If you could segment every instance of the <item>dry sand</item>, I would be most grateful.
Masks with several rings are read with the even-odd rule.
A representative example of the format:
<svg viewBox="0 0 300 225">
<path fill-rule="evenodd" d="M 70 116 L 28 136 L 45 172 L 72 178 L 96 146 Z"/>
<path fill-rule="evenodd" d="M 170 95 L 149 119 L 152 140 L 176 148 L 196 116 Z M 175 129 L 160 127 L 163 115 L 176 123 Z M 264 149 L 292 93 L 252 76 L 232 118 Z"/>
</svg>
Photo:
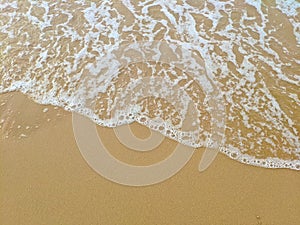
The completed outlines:
<svg viewBox="0 0 300 225">
<path fill-rule="evenodd" d="M 130 187 L 117 184 L 107 180 L 93 171 L 82 157 L 77 147 L 72 130 L 71 113 L 49 106 L 47 112 L 43 112 L 45 106 L 39 105 L 18 93 L 0 95 L 0 117 L 6 120 L 1 124 L 0 157 L 0 225 L 40 225 L 47 224 L 52 225 L 99 224 L 103 225 L 120 224 L 135 225 L 174 224 L 241 225 L 283 225 L 295 225 L 300 224 L 300 172 L 284 169 L 265 169 L 242 164 L 232 160 L 220 153 L 213 164 L 204 173 L 199 173 L 197 169 L 203 150 L 199 149 L 193 156 L 189 163 L 176 175 L 162 183 L 145 187 Z M 113 149 L 112 154 L 121 160 L 137 164 L 150 164 L 163 158 L 170 153 L 175 146 L 175 142 L 165 139 L 164 143 L 157 149 L 150 153 L 134 153 L 124 147 L 116 138 L 112 129 L 98 127 L 98 131 L 109 149 Z M 132 128 L 140 137 L 147 136 L 148 130 L 135 123 Z M 26 123 L 31 126 L 26 130 Z M 22 131 L 27 137 L 21 135 Z"/>
</svg>

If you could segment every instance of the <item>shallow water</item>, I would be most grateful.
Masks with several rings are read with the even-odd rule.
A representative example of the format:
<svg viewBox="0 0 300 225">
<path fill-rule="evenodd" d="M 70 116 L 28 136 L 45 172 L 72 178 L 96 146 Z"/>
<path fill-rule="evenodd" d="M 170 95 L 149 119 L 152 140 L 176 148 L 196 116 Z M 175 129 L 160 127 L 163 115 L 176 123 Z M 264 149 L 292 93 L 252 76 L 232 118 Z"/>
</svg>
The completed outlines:
<svg viewBox="0 0 300 225">
<path fill-rule="evenodd" d="M 300 117 L 299 113 L 300 105 L 300 50 L 300 3 L 296 1 L 191 1 L 145 1 L 141 4 L 130 1 L 85 1 L 42 1 L 38 3 L 34 1 L 0 1 L 0 47 L 1 69 L 0 92 L 21 91 L 39 103 L 50 104 L 86 115 L 102 126 L 113 126 L 138 121 L 181 143 L 196 147 L 206 146 L 213 135 L 215 124 L 225 128 L 225 136 L 221 151 L 230 157 L 244 163 L 272 168 L 288 168 L 300 170 Z M 190 125 L 188 130 L 183 129 L 184 118 L 190 113 L 188 108 L 191 101 L 194 108 L 194 124 Z M 210 105 L 216 98 L 220 98 L 222 94 L 222 104 Z M 225 113 L 223 121 L 219 116 Z M 221 119 L 215 123 L 214 118 Z"/>
</svg>

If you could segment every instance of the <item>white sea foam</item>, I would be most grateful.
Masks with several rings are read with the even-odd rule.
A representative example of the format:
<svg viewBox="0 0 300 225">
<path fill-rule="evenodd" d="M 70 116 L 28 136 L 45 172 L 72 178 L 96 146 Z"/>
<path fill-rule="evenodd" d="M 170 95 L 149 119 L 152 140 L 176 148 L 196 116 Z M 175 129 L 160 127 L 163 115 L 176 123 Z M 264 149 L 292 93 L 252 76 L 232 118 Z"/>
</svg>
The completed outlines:
<svg viewBox="0 0 300 225">
<path fill-rule="evenodd" d="M 244 163 L 266 167 L 300 169 L 299 111 L 300 107 L 299 93 L 300 85 L 299 66 L 300 31 L 299 10 L 300 4 L 294 0 L 277 0 L 275 7 L 259 1 L 218 1 L 210 0 L 191 3 L 187 0 L 181 2 L 156 0 L 137 3 L 129 0 L 92 2 L 87 0 L 73 1 L 27 1 L 31 4 L 20 1 L 0 1 L 0 93 L 11 91 L 20 91 L 32 97 L 36 102 L 63 107 L 64 109 L 81 113 L 103 126 L 114 126 L 131 122 L 135 120 L 159 131 L 163 134 L 185 144 L 196 147 L 204 146 L 211 135 L 213 113 L 218 111 L 210 106 L 215 83 L 225 99 L 227 123 L 225 127 L 226 141 L 221 151 L 230 157 Z M 149 76 L 158 76 L 165 79 L 156 96 L 158 85 L 151 91 L 153 99 L 149 97 L 140 102 L 135 101 L 142 92 L 135 88 L 142 84 L 142 78 Z M 198 111 L 193 131 L 184 138 L 180 126 L 187 111 L 187 99 L 192 99 Z M 151 57 L 149 62 L 144 61 L 145 57 L 149 60 L 147 53 L 138 51 L 139 44 L 164 40 L 170 46 L 163 51 L 156 46 L 149 50 Z M 124 96 L 135 93 L 130 104 L 124 100 Z M 121 57 L 116 54 L 125 46 L 130 46 Z M 141 57 L 141 62 L 133 58 L 129 50 L 135 50 L 136 57 Z M 187 51 L 178 54 L 178 46 L 184 47 Z M 169 56 L 167 61 L 161 62 L 161 57 Z M 175 84 L 182 87 L 175 92 Z M 119 67 L 127 64 L 126 68 Z"/>
</svg>

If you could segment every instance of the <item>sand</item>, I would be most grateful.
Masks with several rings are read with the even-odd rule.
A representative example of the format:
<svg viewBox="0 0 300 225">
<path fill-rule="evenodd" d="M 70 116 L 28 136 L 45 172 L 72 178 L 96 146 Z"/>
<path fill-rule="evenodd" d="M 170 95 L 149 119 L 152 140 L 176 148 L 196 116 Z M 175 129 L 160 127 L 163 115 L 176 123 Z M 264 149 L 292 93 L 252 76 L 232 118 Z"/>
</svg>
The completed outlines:
<svg viewBox="0 0 300 225">
<path fill-rule="evenodd" d="M 230 159 L 222 154 L 218 154 L 216 159 L 208 169 L 200 174 L 197 168 L 204 149 L 198 149 L 189 162 L 181 171 L 171 178 L 161 183 L 145 187 L 130 187 L 117 184 L 107 180 L 92 170 L 80 154 L 75 141 L 72 128 L 72 117 L 71 113 L 49 106 L 38 105 L 23 95 L 18 93 L 0 95 L 0 118 L 6 118 L 5 122 L 1 124 L 0 159 L 0 225 L 48 225 L 102 224 L 107 225 L 118 224 L 139 225 L 168 224 L 181 225 L 185 224 L 232 225 L 272 225 L 293 225 L 300 224 L 300 172 L 286 169 L 267 169 L 246 165 Z M 107 147 L 115 157 L 126 162 L 144 165 L 160 160 L 172 152 L 176 142 L 166 139 L 159 148 L 150 153 L 135 153 L 124 147 L 116 138 L 111 128 L 98 127 L 98 131 Z M 141 137 L 146 137 L 150 131 L 135 123 L 131 129 Z M 26 127 L 27 123 L 31 128 Z"/>
</svg>

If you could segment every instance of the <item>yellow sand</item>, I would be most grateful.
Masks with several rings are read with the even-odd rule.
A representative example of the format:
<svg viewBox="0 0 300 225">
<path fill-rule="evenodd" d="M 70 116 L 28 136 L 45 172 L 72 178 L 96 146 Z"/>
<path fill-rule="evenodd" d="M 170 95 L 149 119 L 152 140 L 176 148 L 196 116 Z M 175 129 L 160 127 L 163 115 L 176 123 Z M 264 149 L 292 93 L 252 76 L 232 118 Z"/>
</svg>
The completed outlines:
<svg viewBox="0 0 300 225">
<path fill-rule="evenodd" d="M 0 119 L 6 116 L 6 130 L 12 131 L 6 134 L 2 123 L 0 146 L 0 225 L 40 225 L 44 224 L 55 225 L 61 224 L 66 225 L 109 225 L 113 224 L 144 225 L 165 224 L 182 225 L 186 224 L 225 225 L 255 225 L 259 224 L 270 225 L 295 225 L 300 224 L 300 172 L 284 169 L 266 169 L 245 165 L 232 160 L 223 155 L 219 154 L 213 164 L 204 173 L 199 173 L 197 169 L 202 152 L 201 148 L 195 153 L 189 163 L 177 174 L 170 179 L 162 183 L 146 187 L 129 187 L 116 184 L 105 179 L 93 171 L 82 157 L 78 149 L 73 135 L 71 119 L 71 113 L 50 107 L 47 113 L 42 112 L 45 107 L 37 104 L 18 93 L 0 95 L 0 100 L 6 103 L 0 110 Z M 139 164 L 150 164 L 163 158 L 170 153 L 176 143 L 166 139 L 162 146 L 151 153 L 135 153 L 131 152 L 119 143 L 111 129 L 99 127 L 98 131 L 109 149 L 114 149 L 111 154 L 123 161 Z M 138 133 L 140 137 L 147 137 L 148 130 L 136 124 L 131 128 Z M 27 124 L 38 124 L 39 128 L 23 128 Z M 21 132 L 27 132 L 29 137 L 18 138 Z M 22 124 L 21 128 L 16 128 L 18 124 Z M 7 108 L 13 110 L 8 113 Z"/>
</svg>

